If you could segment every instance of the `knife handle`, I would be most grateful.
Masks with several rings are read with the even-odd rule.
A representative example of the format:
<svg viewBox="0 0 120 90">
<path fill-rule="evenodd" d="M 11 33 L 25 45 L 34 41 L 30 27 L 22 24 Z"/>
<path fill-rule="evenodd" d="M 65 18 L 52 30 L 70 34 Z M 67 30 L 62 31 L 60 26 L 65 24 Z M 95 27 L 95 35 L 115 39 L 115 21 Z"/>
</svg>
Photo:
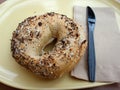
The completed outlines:
<svg viewBox="0 0 120 90">
<path fill-rule="evenodd" d="M 96 66 L 95 53 L 94 40 L 94 34 L 93 33 L 95 24 L 92 23 L 92 25 L 89 21 L 88 26 L 88 31 L 89 29 L 88 34 L 88 38 L 89 36 L 88 41 L 89 39 L 88 44 L 88 74 L 89 80 L 90 82 L 94 82 L 95 80 L 95 70 Z"/>
</svg>

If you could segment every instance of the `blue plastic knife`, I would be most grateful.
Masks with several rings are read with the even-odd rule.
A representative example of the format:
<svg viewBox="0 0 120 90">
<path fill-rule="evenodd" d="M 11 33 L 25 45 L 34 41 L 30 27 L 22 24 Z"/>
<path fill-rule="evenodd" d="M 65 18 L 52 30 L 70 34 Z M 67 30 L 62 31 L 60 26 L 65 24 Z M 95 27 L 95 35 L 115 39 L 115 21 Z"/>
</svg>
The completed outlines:
<svg viewBox="0 0 120 90">
<path fill-rule="evenodd" d="M 95 80 L 96 65 L 95 51 L 94 42 L 94 32 L 95 24 L 96 20 L 95 15 L 92 9 L 90 9 L 92 8 L 88 6 L 87 9 L 87 18 L 88 32 L 88 77 L 90 82 L 94 82 Z"/>
</svg>

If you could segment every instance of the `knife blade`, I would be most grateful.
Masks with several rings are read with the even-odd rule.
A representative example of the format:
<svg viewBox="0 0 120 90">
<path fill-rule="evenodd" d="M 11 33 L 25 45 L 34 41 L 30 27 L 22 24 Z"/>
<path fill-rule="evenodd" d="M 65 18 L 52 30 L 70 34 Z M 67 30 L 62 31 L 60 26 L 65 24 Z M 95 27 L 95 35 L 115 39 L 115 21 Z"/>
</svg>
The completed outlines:
<svg viewBox="0 0 120 90">
<path fill-rule="evenodd" d="M 96 61 L 95 54 L 94 39 L 94 31 L 96 19 L 95 15 L 91 7 L 87 6 L 87 19 L 88 33 L 88 77 L 90 82 L 94 82 L 95 80 L 95 75 L 96 69 L 95 71 L 96 67 Z"/>
</svg>

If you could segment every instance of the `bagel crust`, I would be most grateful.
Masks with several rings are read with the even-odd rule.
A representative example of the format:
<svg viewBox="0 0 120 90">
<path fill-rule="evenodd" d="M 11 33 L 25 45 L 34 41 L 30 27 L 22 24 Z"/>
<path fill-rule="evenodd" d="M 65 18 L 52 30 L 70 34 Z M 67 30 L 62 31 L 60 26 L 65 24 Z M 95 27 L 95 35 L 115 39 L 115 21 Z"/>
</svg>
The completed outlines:
<svg viewBox="0 0 120 90">
<path fill-rule="evenodd" d="M 80 59 L 84 52 L 87 45 L 86 43 L 86 39 L 82 26 L 77 24 L 76 22 L 64 15 L 52 12 L 42 15 L 38 16 L 29 17 L 19 24 L 17 28 L 13 33 L 13 34 L 11 42 L 11 47 L 12 55 L 17 62 L 24 67 L 28 69 L 34 73 L 42 78 L 53 79 L 59 78 L 60 77 L 65 73 L 71 71 Z M 51 51 L 44 51 L 45 46 L 52 42 L 55 38 L 57 40 L 56 43 Z"/>
</svg>

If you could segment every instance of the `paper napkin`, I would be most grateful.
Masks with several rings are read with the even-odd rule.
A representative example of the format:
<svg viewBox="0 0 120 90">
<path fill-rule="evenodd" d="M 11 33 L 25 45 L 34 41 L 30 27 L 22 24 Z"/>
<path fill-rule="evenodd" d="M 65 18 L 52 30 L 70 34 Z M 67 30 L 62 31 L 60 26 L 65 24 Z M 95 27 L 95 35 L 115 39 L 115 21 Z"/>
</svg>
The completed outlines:
<svg viewBox="0 0 120 90">
<path fill-rule="evenodd" d="M 113 9 L 108 7 L 96 7 L 92 9 L 94 10 L 96 17 L 96 24 L 94 32 L 94 41 L 95 45 L 96 59 L 96 81 L 105 82 L 120 82 L 120 31 L 117 24 L 115 14 Z M 88 80 L 87 61 L 87 49 L 86 52 L 84 56 L 82 58 L 78 64 L 71 73 L 71 76 L 75 77 L 79 79 Z M 86 9 L 85 7 L 75 6 L 74 9 L 74 18 L 76 22 L 83 25 L 85 32 L 86 33 L 87 33 L 86 24 Z"/>
</svg>

